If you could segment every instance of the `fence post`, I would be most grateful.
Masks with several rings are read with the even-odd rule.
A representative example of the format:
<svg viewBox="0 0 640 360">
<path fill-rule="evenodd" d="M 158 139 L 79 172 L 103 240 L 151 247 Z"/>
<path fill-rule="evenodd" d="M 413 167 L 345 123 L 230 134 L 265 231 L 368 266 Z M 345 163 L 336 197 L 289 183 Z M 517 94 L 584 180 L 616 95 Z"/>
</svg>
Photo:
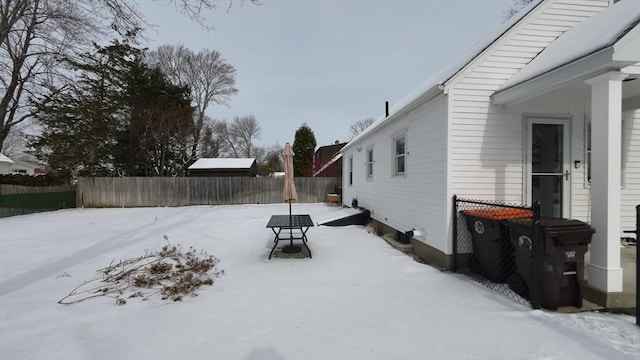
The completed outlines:
<svg viewBox="0 0 640 360">
<path fill-rule="evenodd" d="M 452 224 L 453 229 L 452 230 L 452 270 L 454 273 L 457 272 L 457 257 L 458 229 L 457 200 L 457 195 L 453 195 L 452 202 L 453 215 Z"/>
<path fill-rule="evenodd" d="M 531 301 L 531 305 L 533 309 L 540 309 L 541 305 L 541 272 L 543 268 L 542 264 L 544 251 L 544 245 L 541 236 L 540 211 L 540 202 L 536 201 L 533 205 L 533 218 L 532 223 L 533 245 L 532 252 L 533 250 L 532 282 L 532 289 L 530 289 Z"/>
</svg>

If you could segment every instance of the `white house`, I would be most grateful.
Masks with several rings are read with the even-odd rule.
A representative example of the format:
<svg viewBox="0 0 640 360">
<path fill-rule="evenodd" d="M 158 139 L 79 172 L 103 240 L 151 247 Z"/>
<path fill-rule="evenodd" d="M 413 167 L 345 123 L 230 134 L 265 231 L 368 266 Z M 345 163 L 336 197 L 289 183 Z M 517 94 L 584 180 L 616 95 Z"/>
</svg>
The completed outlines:
<svg viewBox="0 0 640 360">
<path fill-rule="evenodd" d="M 14 162 L 11 167 L 11 172 L 13 173 L 31 175 L 41 175 L 46 173 L 46 168 L 43 164 L 32 161 L 28 161 L 20 159 L 14 159 Z"/>
<path fill-rule="evenodd" d="M 0 153 L 0 174 L 7 174 L 11 173 L 11 168 L 13 163 L 15 162 L 8 157 L 3 154 Z"/>
<path fill-rule="evenodd" d="M 359 206 L 369 209 L 374 220 L 399 231 L 419 230 L 426 235 L 412 238 L 412 243 L 417 255 L 449 268 L 452 254 L 452 199 L 454 195 L 466 198 L 528 204 L 540 199 L 543 215 L 578 219 L 589 222 L 597 231 L 592 240 L 588 287 L 612 300 L 622 289 L 622 270 L 620 264 L 620 239 L 622 231 L 635 228 L 635 205 L 640 203 L 640 1 L 633 0 L 536 0 L 504 25 L 500 32 L 477 47 L 459 64 L 441 73 L 394 107 L 388 116 L 382 117 L 343 148 L 343 203 L 349 205 L 355 197 Z"/>
</svg>

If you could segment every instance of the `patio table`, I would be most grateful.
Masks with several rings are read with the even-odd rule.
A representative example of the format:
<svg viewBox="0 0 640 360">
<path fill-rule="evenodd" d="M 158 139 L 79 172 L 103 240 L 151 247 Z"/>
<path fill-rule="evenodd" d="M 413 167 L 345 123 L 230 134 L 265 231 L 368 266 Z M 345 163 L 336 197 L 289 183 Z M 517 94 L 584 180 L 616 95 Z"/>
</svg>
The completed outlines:
<svg viewBox="0 0 640 360">
<path fill-rule="evenodd" d="M 306 247 L 309 252 L 309 256 L 311 257 L 311 251 L 307 245 L 308 239 L 306 235 L 309 228 L 315 226 L 310 216 L 311 215 L 272 215 L 266 227 L 271 229 L 275 235 L 274 240 L 274 245 L 269 255 L 270 260 L 277 246 L 279 241 L 284 240 L 290 241 L 297 240 L 302 240 L 302 244 Z M 298 234 L 289 233 L 285 235 L 281 235 L 282 230 L 295 230 L 300 233 L 300 236 L 293 236 Z"/>
</svg>

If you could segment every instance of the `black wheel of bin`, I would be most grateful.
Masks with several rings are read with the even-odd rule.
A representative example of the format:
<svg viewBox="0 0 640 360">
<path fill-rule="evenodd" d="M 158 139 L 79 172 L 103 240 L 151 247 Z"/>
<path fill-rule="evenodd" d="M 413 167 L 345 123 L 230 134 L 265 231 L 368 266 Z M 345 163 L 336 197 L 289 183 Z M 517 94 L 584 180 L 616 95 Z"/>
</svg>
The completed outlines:
<svg viewBox="0 0 640 360">
<path fill-rule="evenodd" d="M 483 270 L 483 268 L 478 259 L 474 256 L 472 256 L 472 257 L 468 259 L 467 264 L 468 269 L 474 273 L 478 274 L 482 274 Z"/>
<path fill-rule="evenodd" d="M 524 298 L 528 299 L 529 293 L 527 285 L 523 277 L 516 273 L 509 276 L 507 280 L 509 287 L 516 293 Z"/>
</svg>

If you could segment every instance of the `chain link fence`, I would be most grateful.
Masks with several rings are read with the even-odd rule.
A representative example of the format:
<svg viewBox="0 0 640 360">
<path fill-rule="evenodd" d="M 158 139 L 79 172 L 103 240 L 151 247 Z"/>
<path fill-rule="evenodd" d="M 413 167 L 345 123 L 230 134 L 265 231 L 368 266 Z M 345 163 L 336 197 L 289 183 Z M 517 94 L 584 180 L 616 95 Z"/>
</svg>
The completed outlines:
<svg viewBox="0 0 640 360">
<path fill-rule="evenodd" d="M 454 271 L 465 274 L 485 286 L 521 304 L 529 305 L 536 309 L 540 307 L 539 273 L 533 269 L 539 269 L 540 259 L 539 223 L 540 215 L 538 202 L 533 207 L 495 202 L 458 198 L 454 196 L 454 211 L 453 215 L 454 227 Z"/>
</svg>

